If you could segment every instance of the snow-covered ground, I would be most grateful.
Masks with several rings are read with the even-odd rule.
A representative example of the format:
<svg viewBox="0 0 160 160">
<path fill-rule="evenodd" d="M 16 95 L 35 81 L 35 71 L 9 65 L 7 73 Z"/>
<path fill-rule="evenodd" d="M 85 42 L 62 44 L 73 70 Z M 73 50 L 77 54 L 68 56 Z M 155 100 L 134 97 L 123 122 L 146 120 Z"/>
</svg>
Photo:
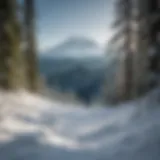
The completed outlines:
<svg viewBox="0 0 160 160">
<path fill-rule="evenodd" d="M 157 90 L 136 102 L 132 102 L 113 108 L 95 107 L 89 109 L 79 105 L 75 106 L 70 104 L 66 104 L 53 100 L 48 100 L 39 96 L 27 94 L 25 92 L 10 94 L 0 92 L 0 159 L 5 160 L 75 160 L 160 160 L 160 92 Z"/>
</svg>

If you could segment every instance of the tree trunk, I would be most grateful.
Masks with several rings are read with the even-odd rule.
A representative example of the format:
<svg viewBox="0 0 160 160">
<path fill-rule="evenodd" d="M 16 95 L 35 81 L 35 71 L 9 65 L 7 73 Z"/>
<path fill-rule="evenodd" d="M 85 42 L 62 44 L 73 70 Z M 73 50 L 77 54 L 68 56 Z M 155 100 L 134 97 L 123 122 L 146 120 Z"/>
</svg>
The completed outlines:
<svg viewBox="0 0 160 160">
<path fill-rule="evenodd" d="M 122 22 L 121 23 L 121 28 L 123 28 L 123 32 L 120 38 L 121 38 L 124 43 L 123 42 L 122 50 L 119 51 L 120 55 L 120 65 L 117 75 L 118 76 L 117 81 L 117 97 L 118 101 L 129 100 L 131 97 L 132 79 L 132 70 L 133 68 L 132 63 L 132 59 L 131 42 L 131 33 L 132 35 L 131 28 L 131 15 L 132 5 L 131 0 L 118 0 L 119 2 L 117 7 L 119 11 L 118 14 L 118 16 L 122 16 L 120 18 Z"/>
<path fill-rule="evenodd" d="M 133 51 L 134 55 L 133 64 L 133 85 L 132 94 L 135 99 L 137 97 L 144 92 L 146 87 L 147 87 L 147 77 L 148 71 L 147 73 L 148 67 L 148 60 L 149 42 L 149 35 L 150 23 L 148 22 L 149 12 L 148 0 L 140 0 L 142 1 L 136 0 L 135 3 L 137 18 L 135 17 L 134 16 L 136 28 L 135 26 L 133 32 L 133 34 L 134 38 L 132 42 L 134 44 Z"/>
<path fill-rule="evenodd" d="M 29 90 L 34 92 L 38 90 L 39 86 L 39 82 L 38 67 L 38 63 L 36 47 L 35 32 L 35 15 L 34 4 L 34 0 L 25 0 L 25 27 L 26 43 L 27 47 L 26 52 L 26 58 L 27 62 L 26 66 L 27 70 L 27 77 L 29 86 Z"/>
<path fill-rule="evenodd" d="M 20 28 L 17 15 L 17 5 L 16 0 L 1 0 L 0 3 L 0 40 L 1 44 L 0 49 L 0 61 L 1 59 L 0 66 L 0 86 L 5 89 L 17 89 L 23 87 L 23 79 L 22 72 L 23 74 L 22 59 L 22 55 L 20 52 Z"/>
</svg>

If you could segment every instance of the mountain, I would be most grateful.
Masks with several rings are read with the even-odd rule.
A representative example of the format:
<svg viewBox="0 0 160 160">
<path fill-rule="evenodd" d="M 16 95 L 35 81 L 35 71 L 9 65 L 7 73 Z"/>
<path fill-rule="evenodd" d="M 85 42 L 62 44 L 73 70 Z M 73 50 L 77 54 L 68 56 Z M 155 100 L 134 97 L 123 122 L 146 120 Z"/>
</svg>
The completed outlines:
<svg viewBox="0 0 160 160">
<path fill-rule="evenodd" d="M 103 54 L 103 51 L 94 40 L 88 38 L 82 37 L 70 37 L 63 42 L 56 46 L 57 47 L 52 48 L 44 53 L 42 54 L 44 55 L 51 56 L 49 57 L 59 58 L 64 57 L 62 58 L 73 57 L 71 58 L 92 57 L 99 56 Z"/>
<path fill-rule="evenodd" d="M 39 63 L 41 73 L 43 76 L 48 87 L 65 93 L 70 92 L 75 94 L 78 98 L 87 103 L 92 102 L 93 99 L 101 94 L 101 88 L 103 88 L 104 82 L 106 79 L 106 75 L 113 78 L 113 76 L 116 64 L 115 63 L 115 54 L 110 52 L 107 57 L 102 53 L 102 49 L 92 40 L 86 38 L 80 37 L 73 37 L 68 39 L 54 48 L 50 50 L 45 53 L 40 55 L 40 65 Z M 113 80 L 107 80 L 109 83 L 109 88 L 111 85 Z"/>
<path fill-rule="evenodd" d="M 105 76 L 106 65 L 105 60 L 104 58 L 91 58 L 85 59 L 87 58 L 79 59 L 56 59 L 45 56 L 47 57 L 40 58 L 40 70 L 45 79 L 47 85 L 51 88 L 55 90 L 55 89 L 64 93 L 67 92 L 71 92 L 75 94 L 78 98 L 85 102 L 89 103 L 93 98 L 99 94 L 101 86 L 103 83 Z"/>
</svg>

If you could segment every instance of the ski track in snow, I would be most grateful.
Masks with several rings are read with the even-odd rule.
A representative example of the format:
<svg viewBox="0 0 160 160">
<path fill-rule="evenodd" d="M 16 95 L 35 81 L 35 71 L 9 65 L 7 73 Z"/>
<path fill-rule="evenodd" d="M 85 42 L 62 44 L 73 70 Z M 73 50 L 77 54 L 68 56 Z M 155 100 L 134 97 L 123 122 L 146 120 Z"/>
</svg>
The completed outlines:
<svg viewBox="0 0 160 160">
<path fill-rule="evenodd" d="M 0 93 L 0 104 L 1 108 L 0 117 L 0 159 L 5 160 L 52 160 L 50 159 L 59 160 L 160 160 L 160 90 L 156 90 L 150 94 L 143 98 L 133 102 L 127 103 L 117 107 L 113 108 L 96 107 L 96 108 L 87 109 L 83 106 L 75 106 L 71 104 L 64 104 L 55 100 L 47 100 L 39 96 L 34 95 L 34 96 L 24 92 L 14 93 Z"/>
</svg>

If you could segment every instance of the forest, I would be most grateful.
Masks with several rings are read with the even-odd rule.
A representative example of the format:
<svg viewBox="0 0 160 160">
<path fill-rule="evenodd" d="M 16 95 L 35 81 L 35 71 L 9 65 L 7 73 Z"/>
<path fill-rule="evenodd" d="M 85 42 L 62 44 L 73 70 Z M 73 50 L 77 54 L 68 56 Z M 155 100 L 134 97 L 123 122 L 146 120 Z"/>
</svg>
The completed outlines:
<svg viewBox="0 0 160 160">
<path fill-rule="evenodd" d="M 141 160 L 158 160 L 160 157 L 159 146 L 160 148 L 160 125 L 159 121 L 160 109 L 160 0 L 104 0 L 100 1 L 92 0 L 81 1 L 75 0 L 52 0 L 0 0 L 0 110 L 0 159 L 7 160 L 47 160 L 51 159 L 60 160 Z M 55 41 L 55 46 L 50 46 L 45 51 L 43 43 L 49 46 L 49 43 L 65 35 L 69 36 L 68 32 L 72 33 L 79 32 L 81 36 L 73 35 L 63 38 L 61 42 Z M 107 17 L 110 28 L 105 36 L 100 31 L 106 27 L 106 22 L 100 27 L 104 17 Z M 97 34 L 88 37 L 83 36 L 81 30 L 85 33 L 85 28 Z M 53 19 L 46 18 L 53 15 Z M 54 30 L 56 32 L 51 32 L 50 27 Z M 108 18 L 112 15 L 112 21 Z M 42 36 L 45 39 L 37 38 Z M 112 13 L 110 11 L 112 3 Z M 91 29 L 92 23 L 95 25 Z M 100 45 L 103 41 L 104 46 Z M 57 13 L 56 17 L 53 13 Z M 58 29 L 58 25 L 62 27 Z M 107 41 L 104 37 L 108 37 Z M 74 22 L 71 27 L 71 22 Z"/>
</svg>

